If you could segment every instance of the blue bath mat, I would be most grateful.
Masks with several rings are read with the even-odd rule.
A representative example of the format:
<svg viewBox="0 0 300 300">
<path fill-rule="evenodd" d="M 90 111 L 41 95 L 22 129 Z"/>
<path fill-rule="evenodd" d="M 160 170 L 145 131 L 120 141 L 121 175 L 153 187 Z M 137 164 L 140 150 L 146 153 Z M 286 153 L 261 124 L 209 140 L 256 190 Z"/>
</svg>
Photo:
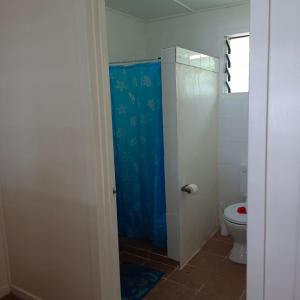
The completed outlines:
<svg viewBox="0 0 300 300">
<path fill-rule="evenodd" d="M 147 293 L 158 283 L 165 273 L 161 272 L 142 266 L 134 264 L 128 263 L 122 263 L 120 267 L 121 282 L 121 286 L 122 300 L 142 300 Z"/>
</svg>

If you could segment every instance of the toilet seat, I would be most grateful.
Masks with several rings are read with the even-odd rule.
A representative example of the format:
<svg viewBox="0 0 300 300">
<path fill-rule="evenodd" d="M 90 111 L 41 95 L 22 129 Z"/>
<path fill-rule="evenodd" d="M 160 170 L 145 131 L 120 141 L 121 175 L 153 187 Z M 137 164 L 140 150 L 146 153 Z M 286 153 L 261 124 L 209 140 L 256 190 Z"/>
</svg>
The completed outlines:
<svg viewBox="0 0 300 300">
<path fill-rule="evenodd" d="M 245 206 L 247 207 L 246 203 L 236 203 L 238 204 L 234 204 L 227 207 L 224 212 L 224 218 L 229 222 L 240 225 L 247 225 L 247 214 L 241 214 L 237 212 L 237 209 L 240 207 Z"/>
</svg>

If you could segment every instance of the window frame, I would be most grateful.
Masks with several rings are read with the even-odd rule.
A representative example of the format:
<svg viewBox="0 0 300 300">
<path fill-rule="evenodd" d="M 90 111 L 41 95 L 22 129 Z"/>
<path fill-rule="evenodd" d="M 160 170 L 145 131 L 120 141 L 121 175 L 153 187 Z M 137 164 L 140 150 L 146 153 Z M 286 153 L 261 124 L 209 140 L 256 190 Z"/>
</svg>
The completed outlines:
<svg viewBox="0 0 300 300">
<path fill-rule="evenodd" d="M 230 55 L 232 55 L 232 49 L 230 43 L 231 40 L 236 39 L 250 37 L 250 33 L 240 33 L 242 34 L 237 34 L 229 35 L 225 36 L 225 40 L 224 67 L 224 83 L 223 87 L 225 95 L 226 94 L 234 94 L 239 92 L 232 92 L 232 90 L 230 84 L 232 77 L 230 70 L 232 66 Z M 250 90 L 246 91 L 249 92 L 249 91 Z"/>
</svg>

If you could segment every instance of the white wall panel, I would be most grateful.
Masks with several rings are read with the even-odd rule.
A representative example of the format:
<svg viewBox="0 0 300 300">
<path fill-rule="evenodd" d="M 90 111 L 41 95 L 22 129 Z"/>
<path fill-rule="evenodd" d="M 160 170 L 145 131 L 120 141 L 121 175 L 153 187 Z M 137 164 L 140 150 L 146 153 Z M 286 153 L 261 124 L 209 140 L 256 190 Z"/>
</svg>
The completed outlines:
<svg viewBox="0 0 300 300">
<path fill-rule="evenodd" d="M 145 28 L 145 24 L 143 20 L 134 17 L 112 9 L 107 8 L 106 10 L 107 16 L 107 32 L 108 42 L 109 56 L 110 62 L 115 62 L 137 60 L 144 59 L 147 57 L 146 52 Z"/>
<path fill-rule="evenodd" d="M 300 22 L 299 16 L 300 4 L 299 0 L 292 0 L 283 2 L 278 0 L 270 0 L 270 43 L 269 66 L 269 90 L 267 154 L 267 180 L 266 203 L 266 261 L 265 300 L 294 299 L 300 299 L 299 288 L 299 277 L 300 271 L 297 264 L 299 260 L 299 243 L 300 173 L 300 101 L 300 62 L 299 58 L 300 44 L 299 34 Z M 282 60 L 283 55 L 286 59 Z"/>
<path fill-rule="evenodd" d="M 246 199 L 242 197 L 240 190 L 240 169 L 241 165 L 247 165 L 248 161 L 248 124 L 249 120 L 248 116 L 249 94 L 247 93 L 243 93 L 239 94 L 221 94 L 219 101 L 219 118 L 218 141 L 218 166 L 219 170 L 218 187 L 218 197 L 220 205 L 220 222 L 223 235 L 224 234 L 228 234 L 223 222 L 223 210 L 229 205 L 245 201 Z"/>
<path fill-rule="evenodd" d="M 105 19 L 92 18 L 96 14 L 104 15 L 104 6 L 101 1 L 61 0 L 29 0 L 25 2 L 21 0 L 5 0 L 0 2 L 0 88 L 1 92 L 0 109 L 0 172 L 10 264 L 11 284 L 16 292 L 34 295 L 42 300 L 91 299 L 99 299 L 105 294 L 101 284 L 108 278 L 112 279 L 104 286 L 111 299 L 119 299 L 118 265 L 116 232 L 109 230 L 115 220 L 114 202 L 112 191 L 111 170 L 107 171 L 110 155 L 101 160 L 107 151 L 112 151 L 106 139 L 111 131 L 110 116 L 103 116 L 105 110 L 109 111 L 108 97 L 102 97 L 107 88 L 106 65 L 102 66 L 99 62 L 106 54 L 106 44 L 104 39 L 93 36 L 93 29 L 97 30 L 98 20 L 102 27 Z M 105 242 L 110 245 L 109 253 L 105 260 L 110 263 L 109 268 L 101 261 L 99 252 L 105 248 Z M 108 220 L 96 217 L 106 212 Z M 101 39 L 101 50 L 94 45 Z M 95 51 L 100 51 L 99 57 L 95 60 Z M 90 11 L 92 2 L 96 11 Z M 100 230 L 105 233 L 100 236 L 96 235 Z M 102 148 L 97 147 L 100 139 Z M 102 85 L 99 93 L 98 84 Z M 100 127 L 96 122 L 102 122 Z"/>
<path fill-rule="evenodd" d="M 164 95 L 163 99 L 164 123 L 165 155 L 168 231 L 168 251 L 170 256 L 184 265 L 200 248 L 217 227 L 218 204 L 217 199 L 217 119 L 218 73 L 182 64 L 175 63 L 175 48 L 163 51 L 163 85 Z M 190 195 L 181 192 L 181 187 L 187 184 L 195 184 L 200 188 L 198 193 Z"/>
</svg>

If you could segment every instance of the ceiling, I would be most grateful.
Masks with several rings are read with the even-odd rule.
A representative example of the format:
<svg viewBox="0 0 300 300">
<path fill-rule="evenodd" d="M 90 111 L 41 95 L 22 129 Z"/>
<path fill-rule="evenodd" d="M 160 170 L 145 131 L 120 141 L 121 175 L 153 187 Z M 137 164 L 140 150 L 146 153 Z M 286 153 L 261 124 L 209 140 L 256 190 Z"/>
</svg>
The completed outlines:
<svg viewBox="0 0 300 300">
<path fill-rule="evenodd" d="M 172 16 L 190 13 L 205 9 L 207 9 L 234 5 L 247 2 L 247 0 L 106 0 L 106 6 L 143 19 L 148 20 Z"/>
</svg>

